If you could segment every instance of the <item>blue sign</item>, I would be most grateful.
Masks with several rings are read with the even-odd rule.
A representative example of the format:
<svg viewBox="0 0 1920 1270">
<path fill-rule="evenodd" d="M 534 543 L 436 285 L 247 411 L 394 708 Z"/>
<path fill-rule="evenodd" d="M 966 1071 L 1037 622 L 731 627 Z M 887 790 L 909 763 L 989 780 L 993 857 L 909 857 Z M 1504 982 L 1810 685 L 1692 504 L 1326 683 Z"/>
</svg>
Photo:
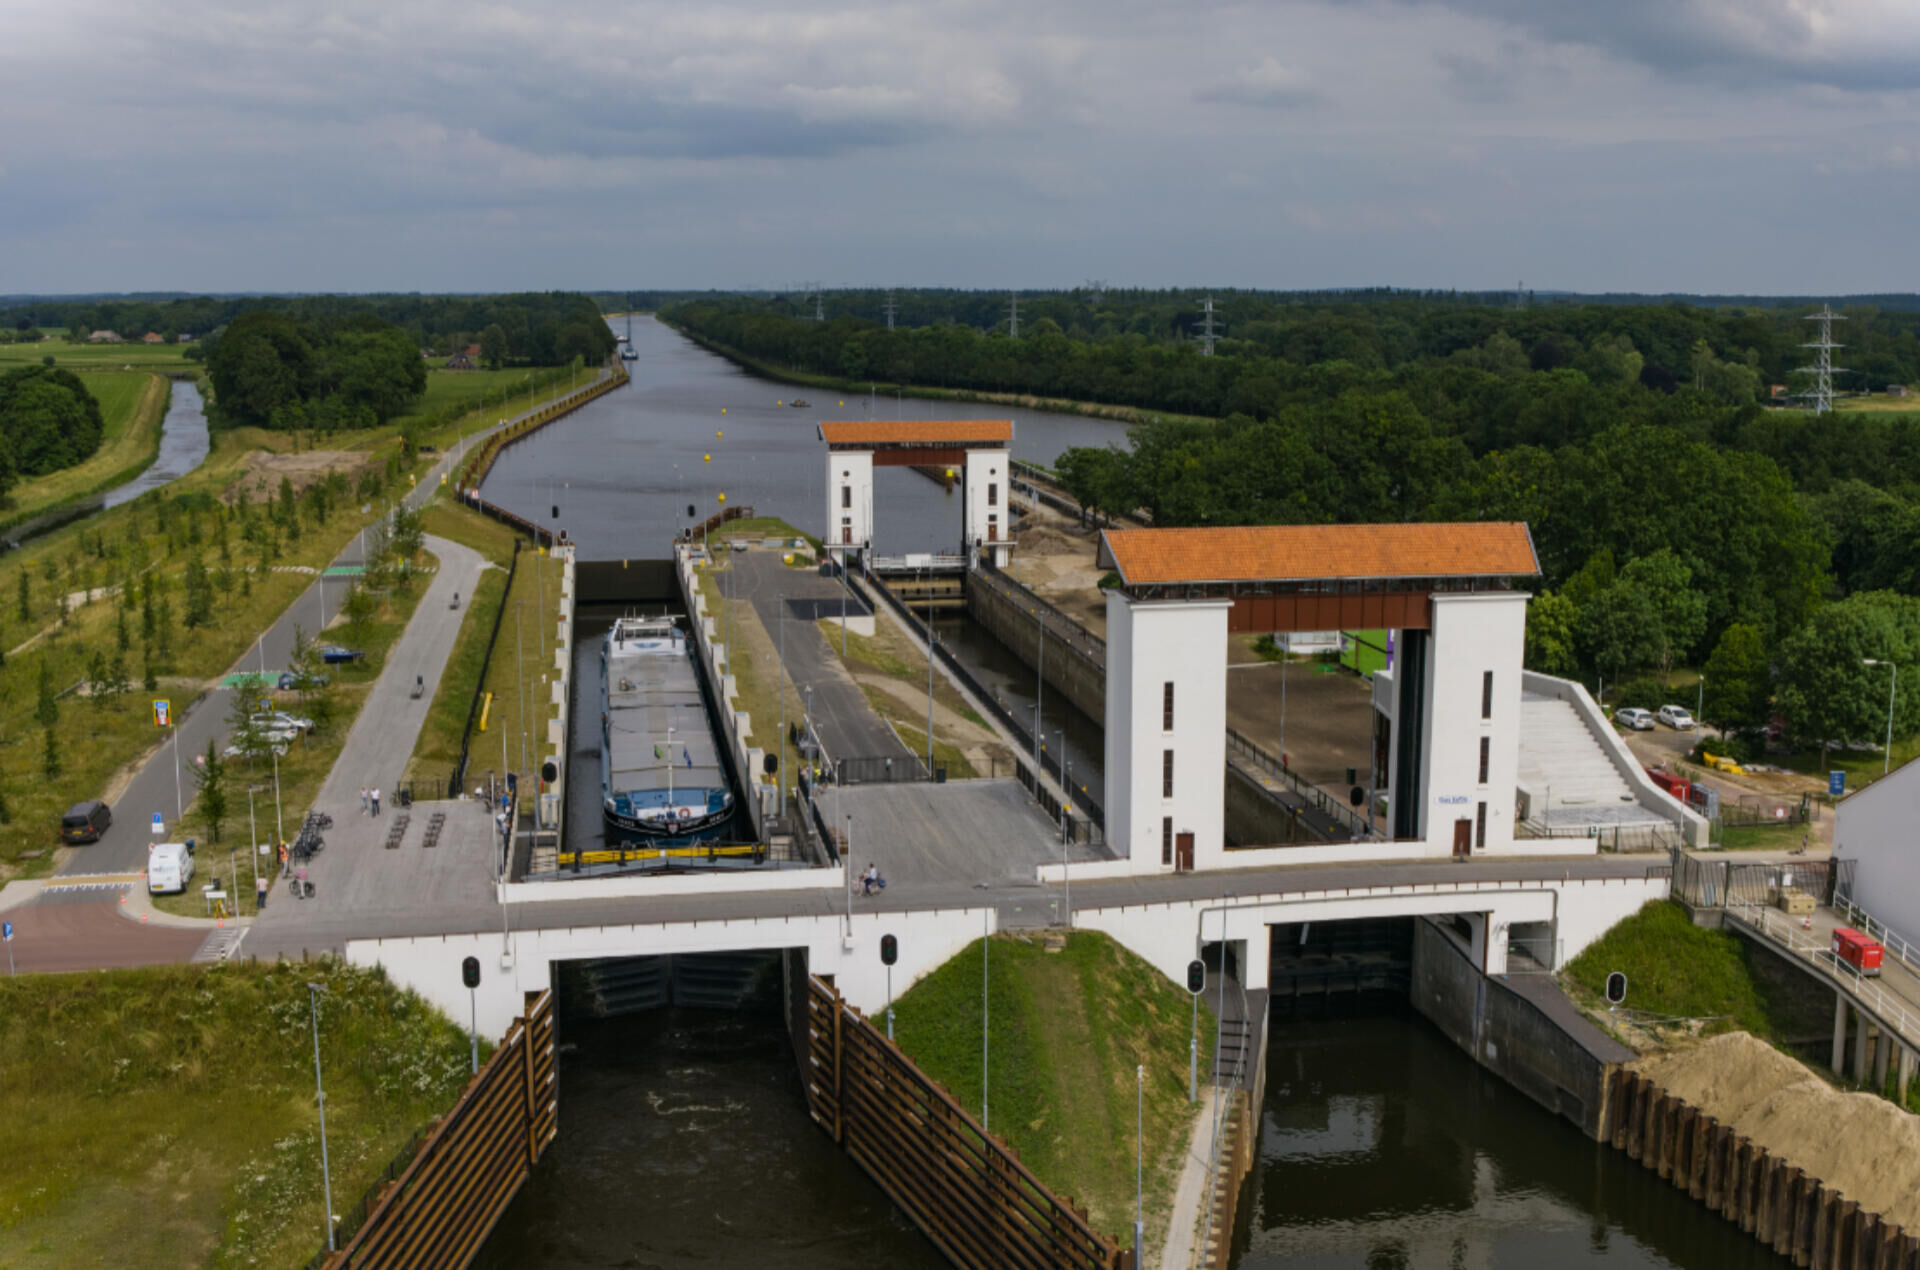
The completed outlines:
<svg viewBox="0 0 1920 1270">
<path fill-rule="evenodd" d="M 157 812 L 153 814 L 151 824 L 151 831 L 154 837 L 164 837 L 165 833 L 164 823 L 162 814 Z"/>
<path fill-rule="evenodd" d="M 0 924 L 0 938 L 4 938 L 5 941 L 10 942 L 13 936 L 14 927 L 12 921 L 6 921 Z"/>
<path fill-rule="evenodd" d="M 1844 770 L 1831 770 L 1829 774 L 1829 794 L 1837 798 L 1845 794 L 1845 780 L 1846 774 Z"/>
</svg>

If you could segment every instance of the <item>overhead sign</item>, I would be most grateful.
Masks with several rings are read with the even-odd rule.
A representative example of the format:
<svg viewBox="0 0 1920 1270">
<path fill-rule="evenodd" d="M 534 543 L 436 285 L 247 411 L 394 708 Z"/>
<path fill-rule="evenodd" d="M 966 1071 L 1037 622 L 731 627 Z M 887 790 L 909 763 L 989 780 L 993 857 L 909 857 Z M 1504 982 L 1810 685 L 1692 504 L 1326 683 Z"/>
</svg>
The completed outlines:
<svg viewBox="0 0 1920 1270">
<path fill-rule="evenodd" d="M 158 699 L 153 702 L 154 719 L 157 727 L 164 728 L 169 726 L 171 716 L 170 701 L 166 699 Z"/>
</svg>

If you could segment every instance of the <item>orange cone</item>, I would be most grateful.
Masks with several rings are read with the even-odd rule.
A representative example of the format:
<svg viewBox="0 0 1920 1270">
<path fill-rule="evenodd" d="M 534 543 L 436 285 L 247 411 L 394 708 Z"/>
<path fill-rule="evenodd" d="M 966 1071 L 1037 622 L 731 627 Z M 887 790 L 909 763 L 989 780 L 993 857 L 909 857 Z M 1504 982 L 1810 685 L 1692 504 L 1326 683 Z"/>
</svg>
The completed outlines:
<svg viewBox="0 0 1920 1270">
<path fill-rule="evenodd" d="M 1803 915 L 1802 926 L 1803 930 L 1811 930 L 1812 926 L 1810 913 L 1809 915 Z"/>
</svg>

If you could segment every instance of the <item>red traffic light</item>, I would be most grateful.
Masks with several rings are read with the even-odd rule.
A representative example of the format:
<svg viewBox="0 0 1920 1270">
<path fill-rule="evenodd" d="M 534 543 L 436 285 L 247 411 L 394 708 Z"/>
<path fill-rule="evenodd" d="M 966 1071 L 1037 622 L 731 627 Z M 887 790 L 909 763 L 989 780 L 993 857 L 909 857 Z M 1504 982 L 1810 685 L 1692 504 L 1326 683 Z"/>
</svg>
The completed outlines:
<svg viewBox="0 0 1920 1270">
<path fill-rule="evenodd" d="M 898 946 L 896 937 L 891 934 L 886 934 L 881 937 L 880 944 L 880 951 L 881 959 L 884 965 L 891 966 L 896 963 L 898 954 Z"/>
</svg>

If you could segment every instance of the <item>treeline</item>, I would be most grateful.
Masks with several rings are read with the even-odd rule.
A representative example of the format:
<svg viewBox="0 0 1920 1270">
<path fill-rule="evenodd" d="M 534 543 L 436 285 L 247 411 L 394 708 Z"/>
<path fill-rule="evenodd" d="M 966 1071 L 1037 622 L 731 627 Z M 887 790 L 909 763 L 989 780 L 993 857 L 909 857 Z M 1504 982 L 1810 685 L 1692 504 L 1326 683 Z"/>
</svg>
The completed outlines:
<svg viewBox="0 0 1920 1270">
<path fill-rule="evenodd" d="M 82 462 L 93 455 L 103 439 L 104 423 L 99 404 L 76 374 L 57 368 L 34 364 L 0 374 L 0 494 L 23 478 L 41 475 Z"/>
<path fill-rule="evenodd" d="M 479 342 L 489 327 L 497 327 L 503 340 L 502 362 L 522 366 L 564 365 L 578 355 L 593 364 L 612 354 L 615 343 L 592 299 L 574 292 L 546 292 L 487 296 L 395 295 L 286 297 L 274 296 L 40 300 L 24 299 L 0 304 L 0 326 L 23 332 L 30 328 L 64 328 L 77 337 L 105 328 L 135 338 L 153 330 L 172 342 L 179 334 L 205 338 L 248 313 L 275 312 L 301 323 L 326 328 L 368 316 L 403 330 L 415 349 L 444 357 Z"/>
<path fill-rule="evenodd" d="M 365 313 L 339 324 L 307 322 L 281 313 L 261 311 L 240 315 L 202 350 L 215 392 L 212 409 L 222 426 L 259 426 L 284 431 L 311 430 L 321 432 L 374 426 L 402 412 L 425 389 L 428 370 L 408 333 Z"/>
<path fill-rule="evenodd" d="M 1367 292 L 1309 295 L 1215 294 L 1216 358 L 1199 357 L 1205 293 L 1150 291 L 1055 292 L 1020 296 L 1020 339 L 1009 339 L 1009 297 L 1006 293 L 915 291 L 894 293 L 895 330 L 885 329 L 885 292 L 834 292 L 823 299 L 826 322 L 810 321 L 816 306 L 808 296 L 692 297 L 662 303 L 663 316 L 751 355 L 814 373 L 981 390 L 1054 395 L 1206 416 L 1262 412 L 1273 396 L 1299 390 L 1301 371 L 1331 364 L 1347 375 L 1379 374 L 1485 351 L 1471 360 L 1498 372 L 1571 368 L 1612 377 L 1623 369 L 1616 348 L 1632 345 L 1632 373 L 1662 392 L 1689 383 L 1738 400 L 1770 396 L 1773 385 L 1802 389 L 1810 355 L 1800 346 L 1815 336 L 1805 302 L 1710 307 L 1681 304 L 1633 305 L 1574 300 L 1505 307 L 1445 293 Z M 1842 388 L 1872 390 L 1920 381 L 1920 310 L 1864 303 L 1841 307 L 1834 337 L 1846 344 Z"/>
</svg>

